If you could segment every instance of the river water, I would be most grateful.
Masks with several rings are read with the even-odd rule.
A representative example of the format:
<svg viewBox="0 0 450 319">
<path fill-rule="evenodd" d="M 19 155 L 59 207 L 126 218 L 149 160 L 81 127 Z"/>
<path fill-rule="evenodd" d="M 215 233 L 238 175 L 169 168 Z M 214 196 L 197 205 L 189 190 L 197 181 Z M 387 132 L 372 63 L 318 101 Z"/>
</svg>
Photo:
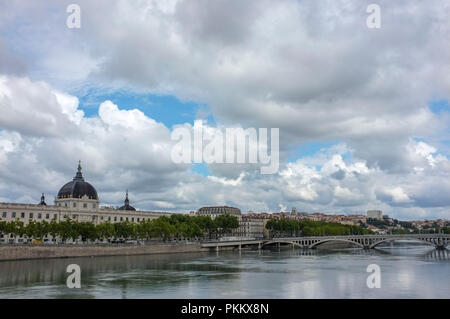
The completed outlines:
<svg viewBox="0 0 450 319">
<path fill-rule="evenodd" d="M 389 247 L 373 250 L 349 249 L 335 251 L 323 250 L 304 250 L 294 249 L 211 253 L 127 256 L 84 258 L 74 258 L 0 262 L 0 298 L 450 298 L 450 250 L 436 250 L 428 246 L 412 246 L 410 247 Z M 70 264 L 78 264 L 81 269 L 81 288 L 68 288 L 66 284 L 66 267 Z M 381 287 L 369 289 L 366 282 L 368 275 L 367 266 L 371 264 L 377 264 L 380 268 Z"/>
</svg>

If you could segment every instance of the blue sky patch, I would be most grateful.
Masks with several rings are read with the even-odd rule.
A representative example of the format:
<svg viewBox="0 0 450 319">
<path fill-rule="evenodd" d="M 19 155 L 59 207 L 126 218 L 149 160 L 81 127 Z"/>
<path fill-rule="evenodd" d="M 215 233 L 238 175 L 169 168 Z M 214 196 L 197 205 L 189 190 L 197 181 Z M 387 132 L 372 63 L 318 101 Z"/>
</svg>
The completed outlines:
<svg viewBox="0 0 450 319">
<path fill-rule="evenodd" d="M 138 109 L 148 116 L 170 128 L 174 125 L 188 122 L 193 124 L 195 119 L 199 119 L 201 117 L 213 126 L 216 122 L 210 111 L 210 109 L 207 105 L 189 101 L 182 101 L 172 95 L 141 94 L 120 90 L 113 92 L 98 92 L 94 89 L 90 89 L 84 95 L 77 95 L 80 103 L 79 108 L 84 111 L 87 117 L 92 117 L 97 115 L 99 106 L 103 101 L 110 100 L 122 110 Z"/>
</svg>

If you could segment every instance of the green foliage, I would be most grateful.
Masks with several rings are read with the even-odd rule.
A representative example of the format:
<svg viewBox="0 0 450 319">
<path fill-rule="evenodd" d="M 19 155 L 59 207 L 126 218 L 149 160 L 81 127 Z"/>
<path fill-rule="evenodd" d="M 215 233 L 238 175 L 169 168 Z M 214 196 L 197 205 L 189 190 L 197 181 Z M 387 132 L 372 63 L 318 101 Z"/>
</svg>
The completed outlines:
<svg viewBox="0 0 450 319">
<path fill-rule="evenodd" d="M 407 229 L 394 229 L 390 232 L 393 234 L 410 234 L 411 232 Z"/>
<path fill-rule="evenodd" d="M 115 229 L 114 224 L 113 224 L 108 221 L 106 222 L 101 223 L 97 225 L 96 226 L 96 230 L 95 230 L 99 239 L 114 238 L 116 237 Z"/>
<path fill-rule="evenodd" d="M 371 234 L 371 231 L 359 226 L 347 225 L 320 221 L 304 220 L 280 219 L 271 219 L 266 223 L 266 227 L 275 237 L 306 236 L 336 235 L 350 235 Z"/>
<path fill-rule="evenodd" d="M 104 222 L 96 225 L 91 222 L 80 222 L 67 218 L 59 222 L 53 220 L 50 222 L 43 221 L 39 222 L 32 220 L 26 225 L 19 221 L 0 221 L 0 232 L 17 236 L 21 236 L 26 235 L 26 237 L 42 240 L 45 236 L 50 235 L 54 238 L 59 237 L 64 243 L 69 239 L 87 241 L 103 240 L 112 238 L 117 239 L 148 239 L 152 238 L 166 240 L 173 238 L 199 238 L 210 237 L 219 233 L 219 231 L 225 233 L 239 226 L 237 218 L 229 215 L 219 216 L 216 221 L 206 216 L 191 216 L 180 214 L 174 214 L 169 217 L 164 216 L 150 220 L 144 220 L 139 223 L 134 223 L 126 221 L 116 223 Z"/>
<path fill-rule="evenodd" d="M 228 214 L 220 214 L 222 215 L 218 215 L 214 220 L 214 224 L 215 223 L 220 233 L 225 234 L 230 233 L 232 229 L 238 228 L 239 226 L 239 222 L 236 216 L 235 216 Z"/>
</svg>

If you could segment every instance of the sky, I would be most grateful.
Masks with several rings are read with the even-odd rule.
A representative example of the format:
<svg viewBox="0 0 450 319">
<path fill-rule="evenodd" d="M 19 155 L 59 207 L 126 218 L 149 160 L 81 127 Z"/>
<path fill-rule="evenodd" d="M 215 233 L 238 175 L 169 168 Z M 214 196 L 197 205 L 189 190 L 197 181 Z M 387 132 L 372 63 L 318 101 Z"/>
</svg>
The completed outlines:
<svg viewBox="0 0 450 319">
<path fill-rule="evenodd" d="M 450 218 L 450 25 L 450 5 L 449 1 L 273 0 L 169 0 L 23 1 L 0 1 L 0 202 L 38 203 L 43 191 L 49 204 L 62 186 L 72 178 L 81 159 L 85 179 L 97 188 L 102 205 L 121 206 L 128 188 L 132 205 L 141 210 L 188 212 L 203 206 L 226 205 L 239 207 L 242 211 L 275 212 L 296 207 L 297 211 L 337 214 L 363 213 L 370 209 L 381 209 L 386 214 L 399 219 Z M 208 130 L 223 130 L 230 127 L 253 128 L 279 128 L 280 168 L 275 174 L 263 175 L 257 164 L 177 164 L 171 159 L 172 132 L 179 127 L 192 129 L 195 120 L 202 120 Z M 373 3 L 380 5 L 380 28 L 367 28 L 367 6 Z M 68 28 L 68 4 L 80 6 L 80 28 Z"/>
</svg>

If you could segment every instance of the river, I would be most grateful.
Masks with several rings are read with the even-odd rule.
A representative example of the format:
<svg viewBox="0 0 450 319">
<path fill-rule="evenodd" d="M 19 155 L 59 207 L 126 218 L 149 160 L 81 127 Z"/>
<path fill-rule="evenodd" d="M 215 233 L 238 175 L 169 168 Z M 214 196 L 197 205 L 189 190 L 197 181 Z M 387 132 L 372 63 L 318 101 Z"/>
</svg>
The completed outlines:
<svg viewBox="0 0 450 319">
<path fill-rule="evenodd" d="M 374 250 L 346 249 L 333 251 L 327 250 L 310 250 L 292 249 L 210 253 L 126 256 L 84 258 L 50 259 L 0 262 L 0 298 L 450 298 L 450 250 L 436 250 L 428 246 L 408 246 L 402 247 L 392 246 Z M 70 264 L 78 264 L 81 270 L 81 288 L 68 288 L 66 284 L 66 267 Z M 367 268 L 371 263 L 380 266 L 381 287 L 369 289 L 366 283 L 368 275 Z"/>
</svg>

